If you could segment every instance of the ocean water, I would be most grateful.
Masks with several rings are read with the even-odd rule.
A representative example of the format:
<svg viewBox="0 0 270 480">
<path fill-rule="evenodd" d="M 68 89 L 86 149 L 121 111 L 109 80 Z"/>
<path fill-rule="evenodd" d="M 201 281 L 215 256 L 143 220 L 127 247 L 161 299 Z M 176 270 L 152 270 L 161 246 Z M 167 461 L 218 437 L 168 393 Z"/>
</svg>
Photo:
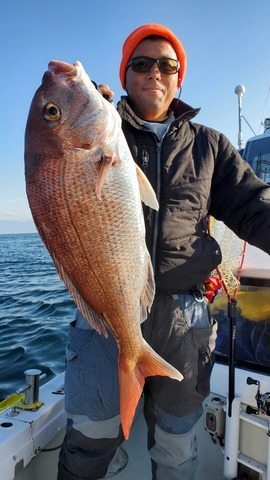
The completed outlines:
<svg viewBox="0 0 270 480">
<path fill-rule="evenodd" d="M 65 347 L 67 342 L 69 322 L 72 320 L 76 306 L 59 278 L 51 258 L 37 233 L 31 234 L 20 234 L 0 235 L 0 401 L 7 397 L 25 384 L 24 370 L 31 368 L 37 368 L 47 375 L 44 382 L 65 370 Z M 270 318 L 260 321 L 248 321 L 239 314 L 236 324 L 236 359 L 239 366 L 244 365 L 255 371 L 265 371 L 269 373 L 270 361 L 269 344 Z M 214 315 L 219 324 L 216 354 L 222 355 L 222 363 L 226 361 L 229 346 L 228 321 L 226 310 Z"/>
<path fill-rule="evenodd" d="M 64 355 L 68 332 L 68 326 L 74 314 L 75 305 L 64 285 L 60 280 L 51 258 L 37 233 L 31 234 L 20 234 L 0 235 L 0 400 L 2 400 L 25 384 L 24 371 L 29 368 L 37 368 L 47 375 L 43 382 L 64 371 L 65 359 Z"/>
</svg>

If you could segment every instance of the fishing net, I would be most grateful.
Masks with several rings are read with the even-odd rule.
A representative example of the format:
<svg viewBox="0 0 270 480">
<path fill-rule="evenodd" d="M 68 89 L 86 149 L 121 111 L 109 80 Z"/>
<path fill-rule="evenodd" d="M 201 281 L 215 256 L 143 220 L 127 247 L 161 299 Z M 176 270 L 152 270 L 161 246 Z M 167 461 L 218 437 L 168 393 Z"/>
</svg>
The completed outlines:
<svg viewBox="0 0 270 480">
<path fill-rule="evenodd" d="M 222 222 L 211 217 L 209 230 L 211 234 L 216 240 L 221 248 L 222 256 L 222 262 L 219 266 L 218 269 L 212 272 L 211 276 L 216 277 L 222 280 L 224 293 L 231 293 L 236 291 L 240 284 L 240 278 L 245 250 L 245 242 L 238 237 Z"/>
<path fill-rule="evenodd" d="M 256 365 L 270 367 L 269 345 L 270 333 L 270 289 L 265 287 L 250 285 L 240 285 L 240 277 L 242 272 L 246 248 L 246 243 L 235 235 L 232 231 L 221 222 L 211 217 L 209 224 L 209 231 L 219 244 L 223 257 L 221 265 L 211 275 L 217 280 L 221 280 L 222 287 L 214 297 L 211 306 L 212 315 L 218 322 L 218 333 L 215 351 L 216 355 L 220 355 L 223 360 L 227 356 L 229 367 L 228 403 L 228 414 L 231 413 L 231 407 L 234 396 L 235 383 L 234 372 L 235 363 L 239 362 L 240 368 L 243 364 L 250 368 L 251 364 L 256 371 Z M 229 305 L 235 307 L 229 309 Z"/>
</svg>

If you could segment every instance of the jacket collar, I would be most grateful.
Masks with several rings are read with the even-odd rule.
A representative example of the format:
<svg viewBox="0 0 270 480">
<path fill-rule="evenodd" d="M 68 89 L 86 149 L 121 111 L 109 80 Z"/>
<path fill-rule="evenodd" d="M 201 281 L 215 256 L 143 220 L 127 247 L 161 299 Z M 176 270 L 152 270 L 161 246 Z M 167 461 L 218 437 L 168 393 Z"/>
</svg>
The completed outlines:
<svg viewBox="0 0 270 480">
<path fill-rule="evenodd" d="M 122 96 L 120 100 L 117 105 L 117 109 L 122 119 L 127 121 L 133 125 L 133 126 L 141 128 L 144 127 L 144 121 L 139 117 L 135 114 L 129 102 L 128 96 Z M 196 116 L 199 112 L 200 108 L 195 109 L 185 103 L 181 100 L 174 98 L 169 108 L 173 111 L 175 117 L 175 121 L 182 120 L 189 120 Z"/>
</svg>

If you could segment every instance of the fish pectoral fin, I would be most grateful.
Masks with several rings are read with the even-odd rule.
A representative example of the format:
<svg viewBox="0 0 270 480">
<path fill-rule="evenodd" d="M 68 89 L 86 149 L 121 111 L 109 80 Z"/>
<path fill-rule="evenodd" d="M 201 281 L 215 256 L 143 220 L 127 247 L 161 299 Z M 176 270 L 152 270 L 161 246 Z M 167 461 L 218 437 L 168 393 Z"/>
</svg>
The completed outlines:
<svg viewBox="0 0 270 480">
<path fill-rule="evenodd" d="M 139 186 L 141 199 L 145 204 L 155 210 L 159 210 L 159 205 L 157 200 L 156 195 L 149 181 L 143 172 L 137 164 L 136 165 L 136 169 Z"/>
<path fill-rule="evenodd" d="M 105 182 L 110 169 L 113 161 L 112 157 L 109 157 L 105 155 L 103 155 L 101 159 L 99 169 L 95 191 L 96 194 L 99 199 L 101 199 L 101 193 L 103 186 Z"/>
<path fill-rule="evenodd" d="M 110 156 L 105 154 L 103 154 L 100 161 L 99 170 L 97 178 L 96 188 L 95 191 L 98 198 L 101 199 L 101 192 L 111 167 L 120 162 L 120 158 L 115 155 L 114 156 Z"/>
<path fill-rule="evenodd" d="M 124 437 L 127 439 L 129 435 L 136 409 L 142 393 L 146 377 L 159 375 L 162 376 L 167 376 L 175 380 L 181 381 L 183 379 L 183 375 L 176 369 L 163 359 L 144 341 L 141 354 L 138 359 L 137 363 L 132 362 L 128 362 L 120 350 L 118 363 L 120 394 L 120 408 L 121 420 Z"/>
</svg>

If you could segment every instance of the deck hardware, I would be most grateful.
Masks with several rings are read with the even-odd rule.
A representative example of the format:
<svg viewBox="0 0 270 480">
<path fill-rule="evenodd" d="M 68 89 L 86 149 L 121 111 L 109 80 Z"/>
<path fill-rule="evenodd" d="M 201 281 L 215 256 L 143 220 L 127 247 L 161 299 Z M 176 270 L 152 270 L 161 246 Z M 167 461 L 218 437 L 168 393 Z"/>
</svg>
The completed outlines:
<svg viewBox="0 0 270 480">
<path fill-rule="evenodd" d="M 17 390 L 18 395 L 19 394 L 25 392 L 25 396 L 24 403 L 26 405 L 32 405 L 38 402 L 39 402 L 39 385 L 40 379 L 45 378 L 47 374 L 42 374 L 42 372 L 38 369 L 29 369 L 24 372 L 26 380 L 26 384 L 21 388 Z"/>
<path fill-rule="evenodd" d="M 64 389 L 64 385 L 61 385 L 60 387 L 53 391 L 52 392 L 53 394 L 64 395 L 65 393 Z"/>
<path fill-rule="evenodd" d="M 0 427 L 5 428 L 9 428 L 13 426 L 13 423 L 11 422 L 2 422 L 0 425 Z"/>
<path fill-rule="evenodd" d="M 250 377 L 248 377 L 246 381 L 248 385 L 257 385 L 257 392 L 255 396 L 255 398 L 257 405 L 257 410 L 250 406 L 247 406 L 246 411 L 246 413 L 250 414 L 254 414 L 258 415 L 259 413 L 264 414 L 265 414 L 270 417 L 270 392 L 267 392 L 263 394 L 260 391 L 260 382 L 257 380 Z"/>
<path fill-rule="evenodd" d="M 210 434 L 218 438 L 224 438 L 225 426 L 225 413 L 224 409 L 225 401 L 219 397 L 215 396 L 205 402 L 204 406 L 205 408 L 205 428 Z"/>
</svg>

